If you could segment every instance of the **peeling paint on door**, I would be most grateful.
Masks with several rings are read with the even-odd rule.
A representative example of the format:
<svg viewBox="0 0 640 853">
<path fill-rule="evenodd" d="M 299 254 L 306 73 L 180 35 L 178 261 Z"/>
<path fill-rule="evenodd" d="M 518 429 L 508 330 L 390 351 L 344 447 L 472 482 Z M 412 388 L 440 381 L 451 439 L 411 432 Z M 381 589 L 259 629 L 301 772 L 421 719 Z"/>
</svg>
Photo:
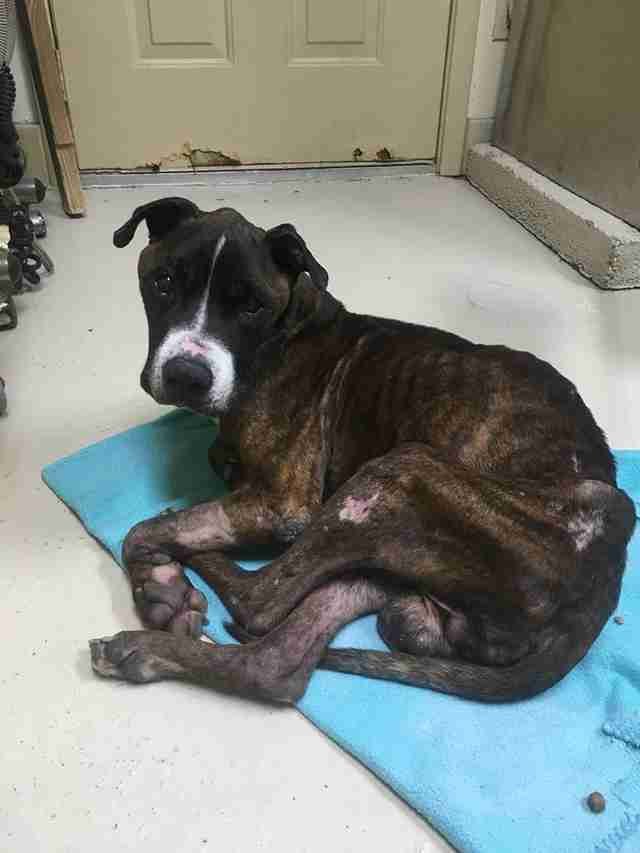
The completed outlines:
<svg viewBox="0 0 640 853">
<path fill-rule="evenodd" d="M 176 150 L 160 154 L 155 153 L 137 167 L 142 170 L 160 171 L 175 170 L 188 170 L 205 167 L 226 166 L 236 166 L 241 165 L 241 161 L 236 157 L 216 149 L 200 147 L 195 149 L 190 141 L 186 141 Z"/>
<path fill-rule="evenodd" d="M 189 157 L 192 167 L 234 166 L 241 165 L 241 161 L 235 157 L 227 155 L 221 151 L 212 149 L 195 148 L 191 150 Z"/>
</svg>

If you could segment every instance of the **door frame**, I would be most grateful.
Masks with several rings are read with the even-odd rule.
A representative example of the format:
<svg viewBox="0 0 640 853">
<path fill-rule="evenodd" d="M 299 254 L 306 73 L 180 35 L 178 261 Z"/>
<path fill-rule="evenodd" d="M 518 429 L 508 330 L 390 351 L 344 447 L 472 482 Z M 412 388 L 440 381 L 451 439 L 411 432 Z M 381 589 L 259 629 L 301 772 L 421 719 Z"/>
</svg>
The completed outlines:
<svg viewBox="0 0 640 853">
<path fill-rule="evenodd" d="M 455 176 L 463 174 L 468 106 L 474 63 L 481 0 L 451 0 L 449 23 L 437 146 L 436 151 L 436 172 L 443 176 Z"/>
<path fill-rule="evenodd" d="M 70 216 L 83 216 L 87 210 L 82 188 L 75 143 L 74 130 L 65 86 L 60 52 L 58 46 L 54 20 L 49 0 L 21 0 L 17 5 L 17 14 L 25 39 L 25 47 L 40 111 L 41 123 L 49 155 L 65 212 Z"/>
<path fill-rule="evenodd" d="M 463 174 L 468 105 L 474 62 L 480 9 L 482 0 L 451 0 L 446 47 L 435 161 L 435 171 L 442 176 L 457 176 Z M 55 50 L 55 59 L 63 81 L 62 55 Z M 31 0 L 50 9 L 50 0 Z M 49 92 L 43 92 L 43 108 L 50 99 Z M 66 102 L 67 113 L 71 123 L 70 104 Z"/>
</svg>

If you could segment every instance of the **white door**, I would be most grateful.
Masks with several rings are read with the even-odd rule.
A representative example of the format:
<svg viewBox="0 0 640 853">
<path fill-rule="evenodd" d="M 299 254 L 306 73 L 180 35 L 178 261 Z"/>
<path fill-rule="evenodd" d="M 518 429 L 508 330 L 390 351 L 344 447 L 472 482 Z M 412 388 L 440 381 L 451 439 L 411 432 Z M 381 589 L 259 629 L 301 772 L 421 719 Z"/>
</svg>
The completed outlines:
<svg viewBox="0 0 640 853">
<path fill-rule="evenodd" d="M 342 161 L 356 160 L 434 158 L 442 88 L 450 0 L 180 0 L 52 0 L 78 149 L 81 168 L 212 165 L 233 161 L 252 163 Z"/>
</svg>

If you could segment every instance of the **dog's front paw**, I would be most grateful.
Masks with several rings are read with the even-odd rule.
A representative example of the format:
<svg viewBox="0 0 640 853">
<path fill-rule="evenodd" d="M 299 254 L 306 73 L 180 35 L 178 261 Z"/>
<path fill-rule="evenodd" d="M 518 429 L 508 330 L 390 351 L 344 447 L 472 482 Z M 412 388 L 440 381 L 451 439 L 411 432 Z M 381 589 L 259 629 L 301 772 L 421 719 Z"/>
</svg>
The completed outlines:
<svg viewBox="0 0 640 853">
<path fill-rule="evenodd" d="M 198 639 L 201 635 L 207 608 L 206 598 L 190 584 L 184 573 L 182 565 L 165 552 L 159 542 L 170 541 L 175 537 L 175 512 L 169 512 L 135 525 L 126 536 L 122 548 L 123 561 L 130 574 L 134 597 L 139 612 L 145 624 L 154 629 L 166 630 L 173 634 Z"/>
<path fill-rule="evenodd" d="M 200 637 L 205 619 L 207 604 L 205 597 L 189 583 L 180 564 L 172 562 L 164 565 L 155 566 L 150 570 L 149 579 L 134 587 L 134 597 L 139 611 L 145 623 L 152 628 L 166 630 L 173 634 L 192 637 L 196 639 Z"/>
<path fill-rule="evenodd" d="M 169 646 L 170 636 L 158 632 L 148 631 L 123 631 L 111 637 L 89 640 L 92 667 L 95 672 L 104 677 L 116 678 L 140 684 L 147 683 L 179 675 L 181 668 L 171 659 Z"/>
</svg>

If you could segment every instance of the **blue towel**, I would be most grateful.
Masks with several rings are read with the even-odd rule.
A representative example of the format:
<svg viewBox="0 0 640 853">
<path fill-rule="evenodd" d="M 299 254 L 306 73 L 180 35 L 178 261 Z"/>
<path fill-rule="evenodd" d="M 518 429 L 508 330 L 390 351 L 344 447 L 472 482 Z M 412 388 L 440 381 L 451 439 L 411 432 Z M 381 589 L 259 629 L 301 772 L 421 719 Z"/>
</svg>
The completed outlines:
<svg viewBox="0 0 640 853">
<path fill-rule="evenodd" d="M 635 853 L 640 850 L 640 546 L 640 536 L 633 541 L 618 614 L 624 615 L 624 624 L 609 623 L 585 660 L 557 686 L 530 701 L 494 706 L 449 697 L 418 688 L 323 671 L 316 672 L 298 709 L 334 740 L 377 774 L 461 851 L 479 853 Z M 206 452 L 214 437 L 213 423 L 205 418 L 181 411 L 101 442 L 46 467 L 43 479 L 119 561 L 123 537 L 132 525 L 169 507 L 180 508 L 221 494 L 225 487 L 212 476 Z M 382 649 L 373 617 L 363 618 L 342 630 L 333 645 Z M 191 572 L 192 582 L 208 596 L 209 635 L 218 642 L 232 641 L 222 625 L 229 616 L 215 595 Z M 636 500 L 640 499 L 640 452 L 618 452 L 619 482 Z M 585 797 L 596 789 L 606 797 L 606 812 L 595 816 L 585 807 Z M 257 568 L 260 563 L 244 563 L 245 568 Z"/>
</svg>

